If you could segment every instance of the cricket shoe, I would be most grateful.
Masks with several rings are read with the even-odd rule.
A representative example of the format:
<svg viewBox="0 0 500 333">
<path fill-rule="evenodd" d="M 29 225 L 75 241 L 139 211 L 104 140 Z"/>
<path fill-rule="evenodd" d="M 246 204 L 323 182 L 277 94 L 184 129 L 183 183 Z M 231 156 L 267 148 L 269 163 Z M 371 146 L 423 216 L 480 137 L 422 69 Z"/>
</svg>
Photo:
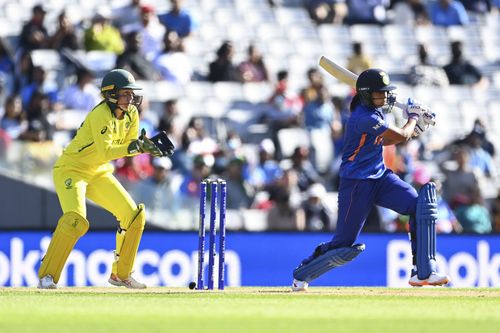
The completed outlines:
<svg viewBox="0 0 500 333">
<path fill-rule="evenodd" d="M 40 279 L 37 288 L 42 289 L 56 289 L 57 287 L 56 283 L 54 281 L 52 276 L 50 275 L 46 275 Z"/>
<path fill-rule="evenodd" d="M 308 282 L 302 281 L 295 279 L 294 279 L 291 287 L 292 291 L 296 292 L 307 291 L 308 287 Z"/>
<path fill-rule="evenodd" d="M 448 276 L 446 275 L 442 275 L 438 273 L 434 272 L 432 272 L 428 278 L 422 280 L 418 278 L 418 276 L 415 271 L 414 275 L 412 270 L 412 276 L 409 281 L 410 285 L 415 287 L 430 286 L 442 286 L 448 284 L 450 280 Z"/>
<path fill-rule="evenodd" d="M 108 280 L 109 283 L 115 286 L 123 286 L 127 288 L 134 289 L 145 289 L 147 286 L 145 284 L 141 283 L 136 280 L 130 275 L 127 279 L 122 280 L 115 274 L 113 272 Z"/>
</svg>

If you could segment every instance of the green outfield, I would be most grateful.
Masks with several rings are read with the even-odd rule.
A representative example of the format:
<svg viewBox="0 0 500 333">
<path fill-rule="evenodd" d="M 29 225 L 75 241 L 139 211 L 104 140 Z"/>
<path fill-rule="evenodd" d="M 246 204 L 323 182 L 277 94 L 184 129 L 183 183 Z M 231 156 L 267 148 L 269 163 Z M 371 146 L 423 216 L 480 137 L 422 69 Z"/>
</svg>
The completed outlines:
<svg viewBox="0 0 500 333">
<path fill-rule="evenodd" d="M 140 292 L 117 288 L 63 288 L 56 290 L 39 290 L 32 288 L 0 288 L 0 332 L 64 332 L 68 333 L 129 332 L 239 332 L 319 332 L 323 333 L 354 332 L 435 332 L 440 333 L 475 332 L 498 332 L 500 325 L 500 289 L 420 288 L 412 289 L 372 288 L 312 288 L 306 293 L 292 293 L 286 288 L 229 288 L 224 292 L 193 291 L 183 288 L 151 288 Z"/>
</svg>

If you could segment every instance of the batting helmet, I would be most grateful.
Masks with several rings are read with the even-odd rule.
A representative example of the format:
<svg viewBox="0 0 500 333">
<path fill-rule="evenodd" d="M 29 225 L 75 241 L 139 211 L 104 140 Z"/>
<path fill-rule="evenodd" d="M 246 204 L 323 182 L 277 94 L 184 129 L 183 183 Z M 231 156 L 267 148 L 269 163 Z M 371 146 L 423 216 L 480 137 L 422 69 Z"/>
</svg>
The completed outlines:
<svg viewBox="0 0 500 333">
<path fill-rule="evenodd" d="M 391 84 L 389 76 L 387 73 L 380 69 L 374 69 L 369 69 L 362 72 L 359 76 L 356 82 L 356 91 L 360 95 L 362 104 L 372 105 L 371 93 L 374 92 L 387 91 L 391 91 L 397 88 Z"/>
<path fill-rule="evenodd" d="M 119 90 L 122 89 L 143 90 L 139 85 L 137 85 L 133 76 L 130 72 L 122 69 L 114 69 L 107 73 L 104 77 L 101 84 L 101 93 L 106 100 L 112 104 L 116 104 L 118 99 L 117 95 Z M 134 99 L 133 104 L 137 106 L 142 102 L 142 96 L 135 96 Z"/>
</svg>

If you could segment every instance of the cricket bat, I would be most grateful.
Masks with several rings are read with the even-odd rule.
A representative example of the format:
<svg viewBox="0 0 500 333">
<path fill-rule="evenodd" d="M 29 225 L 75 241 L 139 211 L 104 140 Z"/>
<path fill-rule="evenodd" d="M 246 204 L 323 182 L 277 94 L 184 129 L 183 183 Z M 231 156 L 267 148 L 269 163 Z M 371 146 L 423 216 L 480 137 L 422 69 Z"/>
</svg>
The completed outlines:
<svg viewBox="0 0 500 333">
<path fill-rule="evenodd" d="M 331 75 L 340 81 L 348 85 L 353 88 L 356 88 L 356 83 L 358 76 L 354 73 L 343 67 L 332 60 L 322 55 L 319 62 L 319 66 L 329 73 Z M 406 104 L 396 101 L 394 105 L 395 106 L 403 110 L 406 108 Z"/>
</svg>

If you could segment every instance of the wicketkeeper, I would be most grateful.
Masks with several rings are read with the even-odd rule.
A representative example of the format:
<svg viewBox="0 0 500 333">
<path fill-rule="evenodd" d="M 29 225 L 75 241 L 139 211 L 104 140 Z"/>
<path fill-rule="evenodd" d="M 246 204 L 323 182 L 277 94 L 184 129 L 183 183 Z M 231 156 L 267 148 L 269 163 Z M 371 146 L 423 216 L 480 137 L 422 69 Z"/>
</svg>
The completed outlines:
<svg viewBox="0 0 500 333">
<path fill-rule="evenodd" d="M 46 253 L 42 261 L 38 274 L 40 279 L 38 288 L 55 289 L 62 270 L 69 255 L 79 238 L 87 232 L 89 224 L 86 218 L 86 210 L 85 199 L 88 198 L 113 214 L 119 223 L 116 239 L 115 257 L 109 282 L 114 285 L 143 290 L 147 286 L 135 280 L 131 274 L 146 220 L 144 205 L 136 203 L 113 175 L 113 167 L 110 161 L 127 156 L 132 156 L 143 153 L 148 153 L 154 156 L 169 156 L 173 154 L 173 146 L 164 132 L 150 139 L 146 137 L 144 129 L 139 136 L 139 117 L 137 107 L 142 102 L 142 97 L 135 94 L 136 90 L 141 90 L 130 73 L 121 69 L 115 69 L 106 74 L 102 80 L 101 89 L 103 100 L 91 110 L 74 137 L 55 164 L 53 170 L 53 176 L 55 187 L 63 213 L 59 220 Z"/>
<path fill-rule="evenodd" d="M 436 192 L 434 183 L 425 184 L 418 194 L 412 186 L 402 180 L 385 166 L 382 154 L 383 146 L 400 143 L 419 135 L 435 122 L 434 115 L 417 103 L 409 103 L 405 111 L 408 117 L 407 123 L 401 128 L 388 126 L 382 108 L 386 105 L 395 86 L 391 85 L 389 77 L 385 72 L 379 69 L 370 69 L 361 73 L 356 82 L 356 93 L 350 105 L 351 114 L 345 128 L 345 142 L 340 170 L 340 181 L 338 199 L 338 217 L 336 231 L 331 241 L 319 245 L 310 257 L 306 258 L 294 271 L 292 290 L 297 291 L 306 290 L 310 282 L 333 268 L 340 266 L 352 260 L 365 249 L 365 244 L 355 244 L 370 211 L 374 205 L 385 207 L 404 215 L 410 215 L 410 227 L 413 267 L 409 284 L 413 286 L 434 285 L 443 285 L 449 283 L 449 278 L 436 272 L 436 239 L 435 224 L 437 217 Z"/>
</svg>

